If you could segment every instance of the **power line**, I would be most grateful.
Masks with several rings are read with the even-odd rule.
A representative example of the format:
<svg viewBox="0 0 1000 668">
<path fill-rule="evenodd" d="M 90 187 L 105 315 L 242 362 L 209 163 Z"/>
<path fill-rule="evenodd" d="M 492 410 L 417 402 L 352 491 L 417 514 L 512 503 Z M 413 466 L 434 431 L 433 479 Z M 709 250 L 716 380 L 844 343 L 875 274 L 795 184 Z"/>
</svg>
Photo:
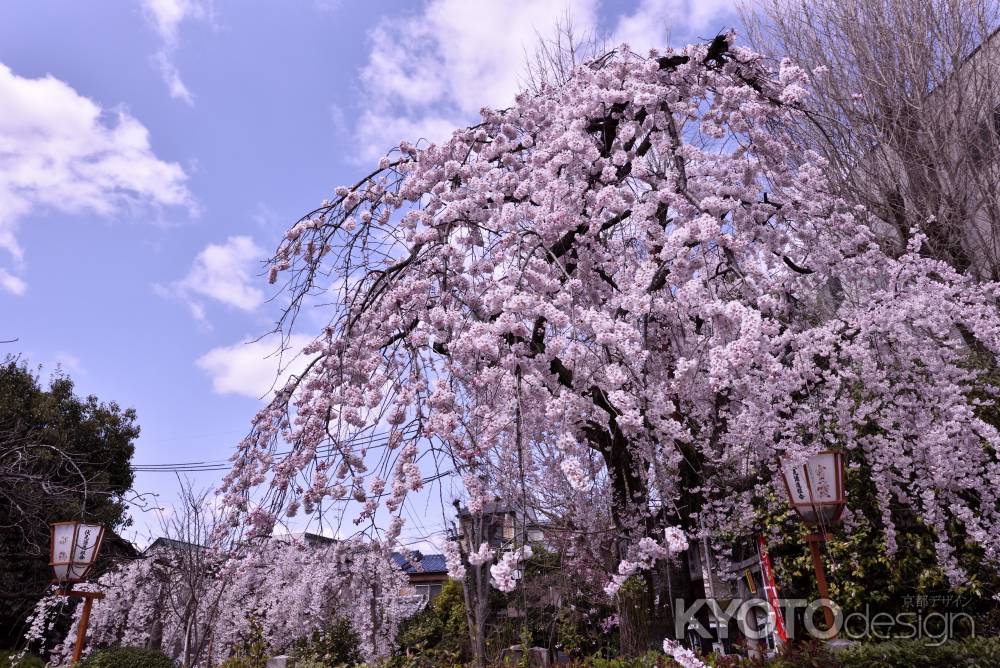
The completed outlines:
<svg viewBox="0 0 1000 668">
<path fill-rule="evenodd" d="M 175 463 L 157 464 L 135 464 L 130 467 L 136 472 L 163 473 L 192 472 L 205 472 L 222 471 L 230 469 L 232 465 L 230 459 Z M 372 433 L 368 437 L 352 440 L 349 445 L 353 448 L 359 446 L 369 450 L 387 447 L 391 436 L 389 432 Z M 325 456 L 338 449 L 337 445 L 332 444 L 318 448 L 315 453 L 319 456 Z M 290 455 L 294 450 L 288 450 L 274 453 L 272 456 L 279 457 Z M 400 432 L 404 437 L 413 430 L 409 428 Z"/>
</svg>

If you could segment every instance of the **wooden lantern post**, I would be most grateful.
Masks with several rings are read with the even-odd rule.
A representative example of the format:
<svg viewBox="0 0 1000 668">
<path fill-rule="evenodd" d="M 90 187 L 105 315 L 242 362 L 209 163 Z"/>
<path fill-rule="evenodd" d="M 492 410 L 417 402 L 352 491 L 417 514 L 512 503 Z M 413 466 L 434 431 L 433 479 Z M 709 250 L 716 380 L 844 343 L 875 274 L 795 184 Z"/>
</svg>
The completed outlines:
<svg viewBox="0 0 1000 668">
<path fill-rule="evenodd" d="M 54 573 L 53 581 L 58 584 L 58 593 L 69 597 L 75 596 L 83 598 L 84 602 L 72 658 L 74 666 L 79 660 L 84 646 L 93 600 L 104 598 L 104 593 L 97 592 L 74 590 L 73 585 L 83 581 L 89 575 L 97 558 L 104 534 L 104 526 L 71 521 L 52 523 L 51 530 L 50 564 Z"/>
<path fill-rule="evenodd" d="M 810 549 L 819 592 L 823 599 L 830 600 L 827 580 L 823 564 L 820 543 L 828 538 L 826 529 L 839 523 L 846 503 L 844 485 L 844 467 L 842 453 L 833 451 L 823 451 L 805 460 L 797 460 L 786 457 L 779 461 L 790 503 L 803 522 L 815 531 L 805 537 Z M 830 605 L 824 605 L 824 615 L 828 629 L 834 629 L 834 615 Z"/>
</svg>

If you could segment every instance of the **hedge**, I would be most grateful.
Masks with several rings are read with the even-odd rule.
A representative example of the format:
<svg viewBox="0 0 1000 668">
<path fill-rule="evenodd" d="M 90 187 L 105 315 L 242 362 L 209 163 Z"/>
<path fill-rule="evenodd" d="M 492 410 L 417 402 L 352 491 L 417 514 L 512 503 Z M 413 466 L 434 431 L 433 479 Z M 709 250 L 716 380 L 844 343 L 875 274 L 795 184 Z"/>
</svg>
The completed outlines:
<svg viewBox="0 0 1000 668">
<path fill-rule="evenodd" d="M 11 668 L 12 665 L 15 668 L 45 668 L 45 662 L 38 657 L 30 653 L 26 654 L 14 664 L 11 660 L 18 656 L 19 652 L 11 650 L 0 650 L 0 668 Z"/>
<path fill-rule="evenodd" d="M 83 668 L 176 668 L 174 662 L 170 658 L 158 651 L 133 647 L 119 647 L 99 650 L 86 659 L 82 664 Z"/>
<path fill-rule="evenodd" d="M 836 658 L 843 668 L 937 668 L 945 666 L 952 668 L 1000 668 L 1000 638 L 977 637 L 960 640 L 947 641 L 939 645 L 929 644 L 927 640 L 893 641 L 853 645 L 836 654 Z"/>
</svg>

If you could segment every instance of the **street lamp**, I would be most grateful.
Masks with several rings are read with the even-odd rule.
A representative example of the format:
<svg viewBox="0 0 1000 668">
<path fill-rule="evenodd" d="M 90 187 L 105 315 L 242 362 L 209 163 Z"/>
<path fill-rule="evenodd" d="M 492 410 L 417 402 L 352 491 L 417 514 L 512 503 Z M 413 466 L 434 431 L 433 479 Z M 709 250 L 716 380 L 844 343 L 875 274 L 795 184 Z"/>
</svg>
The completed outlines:
<svg viewBox="0 0 1000 668">
<path fill-rule="evenodd" d="M 839 523 L 845 506 L 844 475 L 843 458 L 841 452 L 823 451 L 812 456 L 805 460 L 783 457 L 779 461 L 790 503 L 803 522 L 816 531 L 805 537 L 809 544 L 820 596 L 829 602 L 829 593 L 819 543 L 826 540 L 828 536 L 826 529 Z M 834 630 L 834 618 L 831 606 L 824 605 L 824 614 L 828 629 Z"/>
<path fill-rule="evenodd" d="M 88 576 L 94 565 L 103 539 L 104 529 L 101 525 L 71 521 L 51 523 L 51 539 L 50 560 L 59 594 L 69 597 L 76 596 L 84 599 L 84 605 L 79 624 L 72 660 L 73 664 L 78 663 L 83 648 L 93 600 L 104 598 L 104 593 L 74 590 L 72 585 L 82 581 Z"/>
</svg>

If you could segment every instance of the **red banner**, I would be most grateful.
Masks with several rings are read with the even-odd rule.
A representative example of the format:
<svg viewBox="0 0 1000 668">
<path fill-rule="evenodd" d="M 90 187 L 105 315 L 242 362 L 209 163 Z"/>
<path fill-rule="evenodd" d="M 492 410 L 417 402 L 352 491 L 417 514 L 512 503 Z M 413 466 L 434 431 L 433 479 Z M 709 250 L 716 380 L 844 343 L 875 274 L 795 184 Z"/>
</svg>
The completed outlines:
<svg viewBox="0 0 1000 668">
<path fill-rule="evenodd" d="M 762 578 L 768 602 L 770 604 L 775 622 L 775 631 L 782 643 L 787 643 L 787 636 L 782 614 L 780 610 L 776 585 L 771 564 L 766 547 L 766 543 L 763 536 L 759 536 L 758 541 L 759 555 L 761 567 Z"/>
</svg>

